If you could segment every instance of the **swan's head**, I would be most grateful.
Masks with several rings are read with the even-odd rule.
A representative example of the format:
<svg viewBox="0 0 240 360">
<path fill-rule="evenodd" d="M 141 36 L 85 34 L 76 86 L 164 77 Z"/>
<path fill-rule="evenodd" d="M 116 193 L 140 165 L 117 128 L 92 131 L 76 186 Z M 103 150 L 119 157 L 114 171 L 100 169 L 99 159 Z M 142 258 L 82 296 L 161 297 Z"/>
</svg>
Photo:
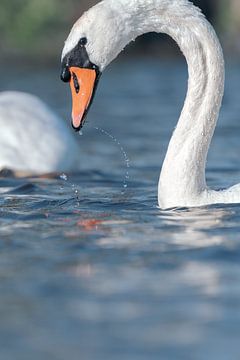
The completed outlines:
<svg viewBox="0 0 240 360">
<path fill-rule="evenodd" d="M 102 72 L 106 67 L 119 53 L 129 41 L 127 37 L 127 28 L 126 23 L 119 15 L 119 7 L 116 3 L 111 6 L 105 4 L 105 2 L 101 2 L 86 12 L 74 25 L 66 41 L 62 54 L 62 64 L 61 79 L 66 82 L 70 82 L 73 103 L 72 114 L 72 124 L 75 130 L 79 130 L 83 126 L 84 120 L 94 96 L 98 81 Z"/>
</svg>

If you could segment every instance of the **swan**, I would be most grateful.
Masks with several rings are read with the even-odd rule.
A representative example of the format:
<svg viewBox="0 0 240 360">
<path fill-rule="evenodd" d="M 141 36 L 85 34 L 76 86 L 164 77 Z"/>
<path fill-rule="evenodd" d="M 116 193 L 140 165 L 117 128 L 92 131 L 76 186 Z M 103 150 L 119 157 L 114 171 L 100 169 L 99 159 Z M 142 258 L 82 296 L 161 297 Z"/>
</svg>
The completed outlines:
<svg viewBox="0 0 240 360">
<path fill-rule="evenodd" d="M 205 176 L 205 168 L 207 155 L 220 110 L 224 89 L 225 74 L 223 52 L 216 33 L 199 8 L 195 7 L 189 0 L 103 0 L 83 14 L 73 27 L 64 45 L 61 60 L 61 79 L 66 82 L 70 82 L 73 102 L 72 119 L 72 125 L 77 130 L 83 126 L 84 120 L 93 98 L 100 76 L 109 63 L 114 60 L 126 45 L 137 37 L 148 32 L 166 33 L 176 41 L 185 57 L 188 65 L 188 89 L 184 105 L 179 119 L 170 141 L 160 174 L 158 189 L 158 203 L 160 208 L 164 209 L 178 207 L 194 207 L 212 204 L 235 203 L 240 203 L 240 183 L 234 186 L 224 190 L 215 191 L 207 187 Z"/>
<path fill-rule="evenodd" d="M 6 168 L 12 170 L 19 176 L 44 174 L 48 173 L 73 170 L 76 165 L 78 154 L 78 144 L 67 125 L 60 119 L 37 97 L 23 92 L 11 91 L 0 92 L 0 169 Z"/>
</svg>

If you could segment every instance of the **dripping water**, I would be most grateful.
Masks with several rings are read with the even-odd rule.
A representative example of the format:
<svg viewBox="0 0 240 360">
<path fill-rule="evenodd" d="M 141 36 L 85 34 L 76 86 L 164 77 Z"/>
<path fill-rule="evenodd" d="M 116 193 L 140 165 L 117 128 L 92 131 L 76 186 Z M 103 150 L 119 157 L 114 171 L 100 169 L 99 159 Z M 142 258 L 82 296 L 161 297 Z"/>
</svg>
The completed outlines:
<svg viewBox="0 0 240 360">
<path fill-rule="evenodd" d="M 130 161 L 128 156 L 120 141 L 114 136 L 107 131 L 102 128 L 98 127 L 94 128 L 99 131 L 104 135 L 111 139 L 117 145 L 120 150 L 122 157 L 124 161 L 125 167 L 126 168 L 124 177 L 123 182 L 123 190 L 120 194 L 124 194 L 128 187 L 129 177 L 130 179 L 129 173 L 130 165 Z M 77 200 L 78 202 L 78 206 L 80 205 L 79 190 L 77 189 L 75 184 L 70 182 L 68 175 L 64 173 L 62 173 L 59 178 L 65 182 L 68 182 L 71 186 L 74 196 Z M 82 130 L 79 131 L 79 136 L 82 136 L 83 134 Z M 63 187 L 61 187 L 61 190 L 63 190 Z"/>
<path fill-rule="evenodd" d="M 130 176 L 129 177 L 130 162 L 129 158 L 125 150 L 119 140 L 114 136 L 107 131 L 100 127 L 95 127 L 95 129 L 99 131 L 104 135 L 111 139 L 118 147 L 119 148 L 124 161 L 125 167 L 126 168 L 124 177 L 123 182 L 123 188 L 125 191 L 128 187 L 128 184 Z M 121 193 L 124 194 L 124 191 Z"/>
<path fill-rule="evenodd" d="M 71 186 L 75 199 L 76 197 L 77 202 L 77 206 L 81 206 L 80 205 L 79 190 L 77 188 L 75 184 L 70 181 L 68 175 L 67 175 L 64 173 L 63 173 L 60 175 L 60 179 L 64 181 L 64 182 L 68 182 Z M 63 187 L 60 188 L 63 189 Z"/>
</svg>

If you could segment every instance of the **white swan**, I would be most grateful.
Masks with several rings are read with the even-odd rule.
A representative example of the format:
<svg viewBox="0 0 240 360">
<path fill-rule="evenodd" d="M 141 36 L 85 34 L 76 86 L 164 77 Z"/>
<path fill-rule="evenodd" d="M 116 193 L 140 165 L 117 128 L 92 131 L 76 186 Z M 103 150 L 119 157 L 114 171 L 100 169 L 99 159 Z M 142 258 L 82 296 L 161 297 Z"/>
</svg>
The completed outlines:
<svg viewBox="0 0 240 360">
<path fill-rule="evenodd" d="M 176 128 L 172 136 L 162 168 L 159 181 L 158 194 L 158 200 L 160 208 L 167 208 L 181 206 L 197 206 L 220 203 L 240 203 L 240 184 L 223 191 L 210 190 L 206 185 L 205 174 L 206 157 L 219 113 L 224 89 L 224 61 L 221 47 L 215 32 L 200 10 L 187 0 L 104 0 L 93 7 L 76 22 L 65 44 L 62 55 L 62 81 L 70 81 L 73 99 L 73 127 L 80 128 L 83 124 L 85 114 L 93 97 L 94 87 L 101 73 L 129 42 L 145 32 L 159 32 L 168 34 L 177 42 L 187 60 L 189 74 L 188 91 L 184 106 Z"/>
<path fill-rule="evenodd" d="M 64 171 L 73 170 L 76 165 L 78 157 L 78 145 L 67 125 L 60 119 L 39 99 L 32 95 L 20 92 L 7 91 L 0 93 L 0 169 L 7 168 L 12 170 L 19 174 L 41 174 L 59 171 Z"/>
</svg>

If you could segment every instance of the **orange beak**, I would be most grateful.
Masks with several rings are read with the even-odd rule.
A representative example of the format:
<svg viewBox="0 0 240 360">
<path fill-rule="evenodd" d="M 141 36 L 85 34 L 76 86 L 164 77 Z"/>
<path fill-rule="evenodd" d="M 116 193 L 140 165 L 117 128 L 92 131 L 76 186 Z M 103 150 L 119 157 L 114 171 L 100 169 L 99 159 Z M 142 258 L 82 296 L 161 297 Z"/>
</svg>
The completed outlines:
<svg viewBox="0 0 240 360">
<path fill-rule="evenodd" d="M 87 112 L 92 99 L 94 94 L 95 87 L 97 76 L 96 71 L 91 69 L 82 68 L 76 67 L 70 67 L 71 78 L 70 83 L 71 90 L 72 94 L 72 125 L 74 129 L 78 130 L 82 128 L 85 116 Z"/>
</svg>

